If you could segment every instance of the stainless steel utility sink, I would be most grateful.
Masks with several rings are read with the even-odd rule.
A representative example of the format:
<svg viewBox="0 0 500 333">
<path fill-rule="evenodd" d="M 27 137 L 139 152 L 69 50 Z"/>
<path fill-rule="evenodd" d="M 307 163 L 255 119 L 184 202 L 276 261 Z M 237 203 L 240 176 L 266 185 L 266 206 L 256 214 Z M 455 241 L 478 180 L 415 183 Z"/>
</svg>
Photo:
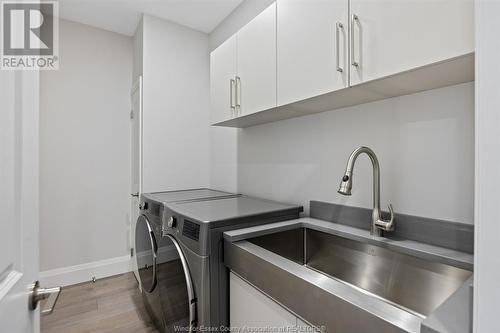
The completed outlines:
<svg viewBox="0 0 500 333">
<path fill-rule="evenodd" d="M 257 237 L 247 240 L 252 243 L 290 260 L 350 285 L 362 291 L 421 317 L 426 317 L 458 289 L 473 273 L 469 271 L 440 263 L 428 261 L 378 246 L 364 243 L 306 228 L 300 228 Z"/>
</svg>

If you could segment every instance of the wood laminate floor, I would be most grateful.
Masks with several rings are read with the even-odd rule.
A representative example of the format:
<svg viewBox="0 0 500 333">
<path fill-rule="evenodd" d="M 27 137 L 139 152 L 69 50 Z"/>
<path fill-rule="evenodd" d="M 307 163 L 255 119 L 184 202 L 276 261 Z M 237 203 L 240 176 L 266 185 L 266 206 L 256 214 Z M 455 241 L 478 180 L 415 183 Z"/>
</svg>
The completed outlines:
<svg viewBox="0 0 500 333">
<path fill-rule="evenodd" d="M 63 288 L 60 297 L 52 314 L 41 317 L 41 333 L 99 333 L 103 332 L 110 333 L 135 333 L 158 332 L 154 327 L 148 315 L 145 311 L 142 299 L 133 273 L 124 274 L 100 280 L 93 283 L 89 282 Z"/>
</svg>

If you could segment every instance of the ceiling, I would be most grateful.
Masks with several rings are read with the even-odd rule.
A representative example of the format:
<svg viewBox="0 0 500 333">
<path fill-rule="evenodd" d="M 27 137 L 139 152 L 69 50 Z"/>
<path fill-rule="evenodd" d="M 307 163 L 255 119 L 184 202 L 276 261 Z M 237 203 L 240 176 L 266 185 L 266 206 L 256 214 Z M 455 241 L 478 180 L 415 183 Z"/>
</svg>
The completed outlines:
<svg viewBox="0 0 500 333">
<path fill-rule="evenodd" d="M 130 36 L 134 34 L 142 13 L 151 15 L 183 25 L 202 32 L 209 33 L 244 0 L 59 0 L 59 16 L 65 19 L 78 22 Z"/>
</svg>

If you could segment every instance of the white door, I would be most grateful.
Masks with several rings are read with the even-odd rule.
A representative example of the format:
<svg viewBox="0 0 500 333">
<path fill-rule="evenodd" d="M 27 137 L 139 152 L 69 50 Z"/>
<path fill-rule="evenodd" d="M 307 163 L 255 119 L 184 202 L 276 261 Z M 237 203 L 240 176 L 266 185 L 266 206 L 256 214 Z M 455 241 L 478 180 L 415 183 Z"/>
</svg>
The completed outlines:
<svg viewBox="0 0 500 333">
<path fill-rule="evenodd" d="M 236 90 L 235 82 L 236 78 L 237 62 L 237 36 L 233 35 L 210 54 L 210 77 L 211 99 L 211 123 L 215 123 L 230 119 L 235 116 Z"/>
<path fill-rule="evenodd" d="M 133 264 L 134 272 L 138 281 L 140 280 L 137 268 L 137 264 L 135 258 L 135 234 L 136 224 L 139 214 L 139 197 L 142 192 L 142 101 L 143 94 L 142 89 L 142 76 L 138 76 L 140 77 L 135 81 L 131 90 L 131 165 L 131 180 L 130 203 L 130 243 L 131 251 L 134 256 Z"/>
<path fill-rule="evenodd" d="M 343 88 L 348 87 L 348 0 L 277 0 L 277 54 L 278 106 L 283 105 Z"/>
<path fill-rule="evenodd" d="M 1 115 L 0 128 L 0 209 L 1 213 L 0 230 L 0 332 L 13 333 L 30 333 L 39 331 L 39 310 L 29 310 L 30 285 L 38 279 L 39 270 L 38 195 L 38 171 L 39 73 L 35 71 L 0 71 L 0 110 Z"/>
<path fill-rule="evenodd" d="M 353 43 L 352 62 L 357 62 L 358 66 L 351 66 L 351 85 L 364 82 L 446 59 L 466 54 L 474 51 L 474 5 L 473 0 L 350 0 L 350 14 L 358 18 L 352 22 L 351 36 Z"/>
<path fill-rule="evenodd" d="M 237 104 L 241 106 L 237 110 L 237 115 L 241 116 L 276 107 L 276 3 L 273 3 L 238 32 L 237 49 L 237 71 L 238 75 L 237 80 Z"/>
</svg>

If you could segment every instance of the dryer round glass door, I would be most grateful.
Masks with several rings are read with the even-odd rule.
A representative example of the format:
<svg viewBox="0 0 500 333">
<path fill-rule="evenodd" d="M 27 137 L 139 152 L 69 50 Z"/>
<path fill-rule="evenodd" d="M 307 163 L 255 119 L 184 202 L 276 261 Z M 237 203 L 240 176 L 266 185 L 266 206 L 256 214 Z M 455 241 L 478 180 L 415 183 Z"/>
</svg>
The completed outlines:
<svg viewBox="0 0 500 333">
<path fill-rule="evenodd" d="M 191 331 L 196 325 L 196 301 L 191 277 L 186 259 L 181 248 L 175 238 L 170 235 L 166 235 L 161 241 L 159 245 L 157 266 L 158 274 L 158 284 L 163 313 L 163 317 L 166 327 L 165 332 Z"/>
<path fill-rule="evenodd" d="M 136 257 L 142 290 L 148 293 L 152 292 L 156 286 L 157 282 L 157 269 L 156 265 L 157 249 L 157 241 L 150 223 L 145 215 L 140 215 L 137 221 L 136 228 Z"/>
</svg>

